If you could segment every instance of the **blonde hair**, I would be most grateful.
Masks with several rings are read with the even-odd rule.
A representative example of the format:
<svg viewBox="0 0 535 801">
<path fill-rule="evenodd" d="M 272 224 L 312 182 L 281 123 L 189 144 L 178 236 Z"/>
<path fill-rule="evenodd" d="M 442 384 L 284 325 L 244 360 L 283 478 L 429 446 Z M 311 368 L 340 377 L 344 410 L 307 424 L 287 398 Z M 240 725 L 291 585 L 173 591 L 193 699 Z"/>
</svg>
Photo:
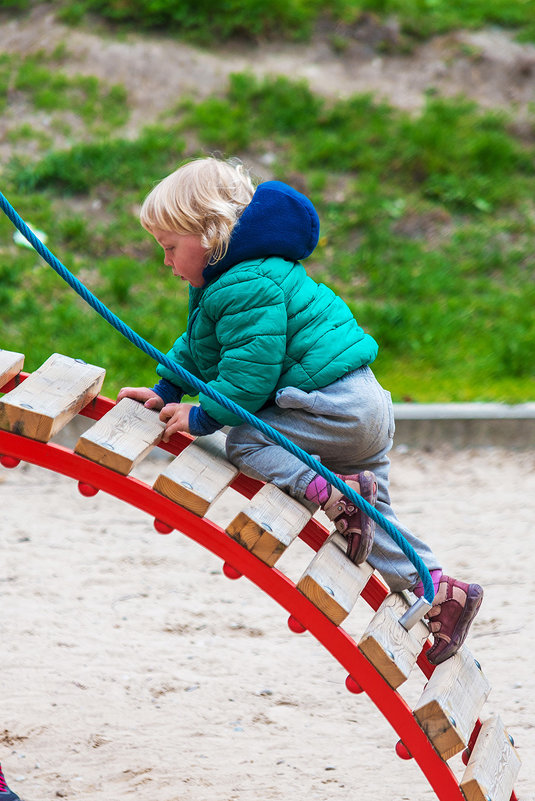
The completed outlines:
<svg viewBox="0 0 535 801">
<path fill-rule="evenodd" d="M 248 172 L 240 162 L 219 160 L 213 156 L 194 160 L 183 165 L 158 183 L 145 199 L 140 212 L 140 223 L 150 232 L 156 228 L 180 234 L 191 234 L 200 235 L 202 245 L 210 252 L 212 261 L 216 261 L 225 256 L 233 229 L 242 212 L 251 201 L 255 188 Z"/>
</svg>

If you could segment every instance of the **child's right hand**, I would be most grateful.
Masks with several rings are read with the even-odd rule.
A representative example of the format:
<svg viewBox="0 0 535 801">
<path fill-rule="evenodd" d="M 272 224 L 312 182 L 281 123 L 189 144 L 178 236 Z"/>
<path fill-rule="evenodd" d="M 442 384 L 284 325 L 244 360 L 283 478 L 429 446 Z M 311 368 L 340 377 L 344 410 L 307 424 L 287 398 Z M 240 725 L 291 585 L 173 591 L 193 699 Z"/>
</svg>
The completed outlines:
<svg viewBox="0 0 535 801">
<path fill-rule="evenodd" d="M 131 398 L 139 402 L 142 402 L 146 408 L 153 409 L 159 411 L 165 406 L 163 399 L 151 389 L 144 387 L 125 387 L 120 390 L 117 397 L 117 403 L 124 398 Z"/>
</svg>

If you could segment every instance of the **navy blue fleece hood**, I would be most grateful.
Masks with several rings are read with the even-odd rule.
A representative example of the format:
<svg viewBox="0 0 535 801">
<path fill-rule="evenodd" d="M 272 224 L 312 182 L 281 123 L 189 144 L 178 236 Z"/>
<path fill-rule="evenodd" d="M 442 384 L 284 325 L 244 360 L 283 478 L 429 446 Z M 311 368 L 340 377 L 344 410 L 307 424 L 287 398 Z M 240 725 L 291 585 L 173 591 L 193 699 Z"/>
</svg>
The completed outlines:
<svg viewBox="0 0 535 801">
<path fill-rule="evenodd" d="M 247 260 L 273 256 L 279 256 L 292 261 L 299 261 L 310 255 L 316 247 L 319 236 L 319 219 L 313 204 L 306 196 L 284 183 L 277 181 L 267 181 L 258 186 L 249 204 L 243 212 L 234 228 L 227 251 L 224 257 L 215 263 L 209 262 L 202 275 L 208 283 L 234 265 Z"/>
</svg>

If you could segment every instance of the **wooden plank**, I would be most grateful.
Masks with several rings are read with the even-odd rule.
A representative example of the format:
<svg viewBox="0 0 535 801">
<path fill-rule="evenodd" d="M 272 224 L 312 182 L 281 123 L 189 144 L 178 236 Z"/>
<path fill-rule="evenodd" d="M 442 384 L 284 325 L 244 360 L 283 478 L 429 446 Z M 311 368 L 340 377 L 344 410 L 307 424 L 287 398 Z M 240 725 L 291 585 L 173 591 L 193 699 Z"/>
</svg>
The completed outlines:
<svg viewBox="0 0 535 801">
<path fill-rule="evenodd" d="M 165 429 L 165 424 L 159 420 L 159 413 L 130 398 L 124 398 L 80 437 L 75 447 L 75 452 L 126 476 L 159 442 Z"/>
<path fill-rule="evenodd" d="M 209 507 L 230 484 L 240 471 L 226 459 L 225 445 L 226 435 L 219 431 L 207 436 L 198 438 L 180 453 L 157 478 L 153 486 L 155 490 L 182 506 L 200 516 L 204 516 Z"/>
<path fill-rule="evenodd" d="M 359 643 L 359 648 L 393 689 L 399 687 L 408 677 L 429 635 L 429 630 L 424 620 L 420 621 L 408 631 L 399 624 L 399 619 L 411 604 L 411 598 L 400 593 L 392 593 L 387 596 L 374 616 Z"/>
<path fill-rule="evenodd" d="M 85 406 L 98 395 L 103 383 L 105 375 L 105 369 L 64 355 L 54 353 L 33 373 L 23 382 L 0 400 L 0 428 L 41 441 L 46 442 L 72 419 Z"/>
<path fill-rule="evenodd" d="M 455 655 L 436 667 L 423 692 L 414 711 L 415 717 L 443 759 L 448 759 L 466 746 L 481 709 L 490 691 L 490 685 L 479 666 L 465 645 Z"/>
<path fill-rule="evenodd" d="M 522 763 L 499 716 L 495 716 L 484 722 L 478 736 L 460 785 L 467 801 L 509 801 Z"/>
<path fill-rule="evenodd" d="M 24 354 L 0 349 L 0 388 L 6 384 L 17 375 L 21 372 L 24 362 Z"/>
<path fill-rule="evenodd" d="M 226 530 L 230 536 L 268 565 L 273 566 L 285 550 L 299 534 L 313 514 L 297 501 L 272 484 L 266 484 L 253 497 L 246 506 L 229 524 Z"/>
<path fill-rule="evenodd" d="M 373 572 L 373 568 L 367 563 L 357 566 L 344 555 L 348 544 L 341 534 L 335 531 L 328 537 L 304 572 L 296 587 L 335 624 L 340 625 L 350 612 Z"/>
</svg>

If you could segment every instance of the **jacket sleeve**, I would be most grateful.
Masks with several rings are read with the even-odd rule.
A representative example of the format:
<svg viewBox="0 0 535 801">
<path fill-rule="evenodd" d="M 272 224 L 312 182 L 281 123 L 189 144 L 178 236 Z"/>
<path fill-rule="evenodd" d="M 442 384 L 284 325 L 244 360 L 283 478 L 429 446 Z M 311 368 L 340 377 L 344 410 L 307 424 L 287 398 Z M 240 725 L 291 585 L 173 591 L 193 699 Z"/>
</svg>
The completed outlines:
<svg viewBox="0 0 535 801">
<path fill-rule="evenodd" d="M 213 293 L 205 307 L 213 322 L 216 338 L 221 352 L 217 378 L 208 385 L 251 413 L 258 411 L 274 394 L 281 373 L 286 350 L 287 314 L 283 291 L 275 282 L 268 278 L 255 273 L 247 274 L 241 273 L 237 282 L 224 285 Z M 214 419 L 226 425 L 238 425 L 244 421 L 237 415 L 225 409 L 201 391 L 199 395 L 200 406 Z"/>
<path fill-rule="evenodd" d="M 187 341 L 187 336 L 184 334 L 177 339 L 172 347 L 167 354 L 169 358 L 197 378 L 201 378 L 200 374 L 193 360 Z M 177 374 L 162 364 L 158 364 L 156 371 L 159 376 L 169 381 L 178 387 L 185 394 L 195 396 L 198 394 L 198 390 L 189 384 Z"/>
</svg>

